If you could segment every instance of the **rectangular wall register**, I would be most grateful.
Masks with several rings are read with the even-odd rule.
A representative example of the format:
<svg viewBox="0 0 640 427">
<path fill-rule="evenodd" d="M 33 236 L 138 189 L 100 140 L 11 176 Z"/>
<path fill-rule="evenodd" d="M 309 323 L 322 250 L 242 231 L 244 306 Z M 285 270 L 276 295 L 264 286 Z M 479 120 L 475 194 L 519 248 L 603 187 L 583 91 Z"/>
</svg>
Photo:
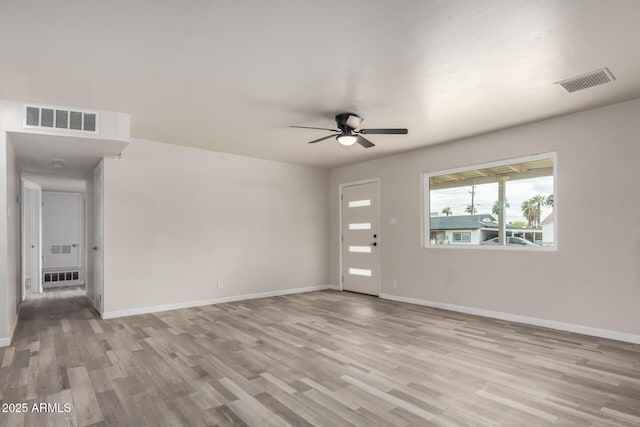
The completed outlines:
<svg viewBox="0 0 640 427">
<path fill-rule="evenodd" d="M 57 282 L 70 281 L 75 281 L 79 280 L 79 271 L 67 271 L 65 272 L 44 272 L 43 277 L 45 283 Z"/>
<path fill-rule="evenodd" d="M 98 133 L 98 112 L 74 111 L 63 107 L 25 106 L 23 127 L 28 128 L 36 128 L 54 130 L 68 130 L 94 133 Z"/>
</svg>

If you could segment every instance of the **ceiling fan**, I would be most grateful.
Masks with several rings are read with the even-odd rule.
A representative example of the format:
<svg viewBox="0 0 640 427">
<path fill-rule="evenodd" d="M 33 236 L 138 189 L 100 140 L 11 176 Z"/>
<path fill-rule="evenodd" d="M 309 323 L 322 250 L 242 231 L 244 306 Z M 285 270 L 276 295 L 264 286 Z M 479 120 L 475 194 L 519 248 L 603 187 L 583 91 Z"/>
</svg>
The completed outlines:
<svg viewBox="0 0 640 427">
<path fill-rule="evenodd" d="M 365 148 L 369 148 L 375 145 L 362 135 L 377 134 L 408 134 L 408 129 L 365 129 L 355 130 L 359 127 L 363 120 L 361 117 L 353 113 L 340 113 L 335 118 L 338 129 L 334 129 L 302 126 L 289 126 L 293 128 L 297 128 L 323 130 L 336 132 L 330 135 L 307 142 L 310 143 L 316 143 L 334 137 L 341 145 L 350 146 L 357 143 Z"/>
</svg>

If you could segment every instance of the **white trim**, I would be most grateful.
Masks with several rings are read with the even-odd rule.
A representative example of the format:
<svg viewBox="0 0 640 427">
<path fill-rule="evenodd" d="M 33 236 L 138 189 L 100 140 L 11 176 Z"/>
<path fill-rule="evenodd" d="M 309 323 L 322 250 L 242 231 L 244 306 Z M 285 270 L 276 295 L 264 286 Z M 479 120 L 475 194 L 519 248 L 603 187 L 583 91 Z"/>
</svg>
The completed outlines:
<svg viewBox="0 0 640 427">
<path fill-rule="evenodd" d="M 8 337 L 0 338 L 0 348 L 2 347 L 6 347 L 10 346 L 13 338 L 13 336 L 17 327 L 21 310 L 22 306 L 21 304 L 18 308 L 17 315 L 16 313 L 15 321 L 13 324 Z"/>
<path fill-rule="evenodd" d="M 343 233 L 342 226 L 342 210 L 343 188 L 351 186 L 373 183 L 377 183 L 377 204 L 378 228 L 377 232 L 378 238 L 378 252 L 377 250 L 378 260 L 377 264 L 378 270 L 378 296 L 382 293 L 381 284 L 381 277 L 382 273 L 381 262 L 381 254 L 382 250 L 381 239 L 382 220 L 381 215 L 381 191 L 380 180 L 379 176 L 374 178 L 369 178 L 352 181 L 339 184 L 338 201 L 339 220 L 338 235 L 339 267 L 338 290 L 343 291 L 343 276 L 344 278 L 343 266 L 342 245 L 343 247 L 342 237 Z"/>
<path fill-rule="evenodd" d="M 159 312 L 187 308 L 240 301 L 293 294 L 310 292 L 330 289 L 332 285 L 320 285 L 308 287 L 289 289 L 250 294 L 239 295 L 201 300 L 190 301 L 179 303 L 145 307 L 105 312 L 101 315 L 103 319 L 110 319 L 135 315 Z"/>
<path fill-rule="evenodd" d="M 94 308 L 94 302 L 93 298 L 91 298 L 87 292 L 86 294 L 86 288 L 85 290 L 85 296 L 86 298 L 89 302 L 92 308 Z"/>
<path fill-rule="evenodd" d="M 548 328 L 558 330 L 598 337 L 637 344 L 640 344 L 640 335 L 631 334 L 627 333 L 607 330 L 569 323 L 531 317 L 508 313 L 486 310 L 472 307 L 456 305 L 452 304 L 399 296 L 390 294 L 381 294 L 379 298 L 395 301 L 425 306 L 440 309 L 503 320 Z"/>
<path fill-rule="evenodd" d="M 66 281 L 46 282 L 46 286 L 43 285 L 43 289 L 50 289 L 63 287 L 80 286 L 85 285 L 85 281 L 83 280 L 72 280 L 68 281 L 64 280 Z"/>
</svg>

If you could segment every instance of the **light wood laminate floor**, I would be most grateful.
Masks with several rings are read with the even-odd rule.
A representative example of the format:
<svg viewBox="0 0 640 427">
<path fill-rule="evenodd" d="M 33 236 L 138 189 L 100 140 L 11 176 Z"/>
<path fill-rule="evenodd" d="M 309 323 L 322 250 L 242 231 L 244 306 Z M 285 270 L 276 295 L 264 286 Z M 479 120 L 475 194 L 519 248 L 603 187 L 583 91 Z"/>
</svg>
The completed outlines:
<svg viewBox="0 0 640 427">
<path fill-rule="evenodd" d="M 11 403 L 71 403 L 70 413 L 0 413 L 1 426 L 90 425 L 135 426 L 287 425 L 366 426 L 450 425 L 489 426 L 640 426 L 640 346 L 389 301 L 345 292 L 325 291 L 193 308 L 108 320 L 98 319 L 83 296 L 67 289 L 25 303 L 12 346 L 0 349 L 0 402 Z"/>
</svg>

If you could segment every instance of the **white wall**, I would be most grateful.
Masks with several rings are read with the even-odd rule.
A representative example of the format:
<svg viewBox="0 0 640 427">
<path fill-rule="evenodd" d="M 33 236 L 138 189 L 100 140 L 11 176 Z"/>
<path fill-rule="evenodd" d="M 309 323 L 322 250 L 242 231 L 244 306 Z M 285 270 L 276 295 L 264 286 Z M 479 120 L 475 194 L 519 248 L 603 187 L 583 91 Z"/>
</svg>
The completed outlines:
<svg viewBox="0 0 640 427">
<path fill-rule="evenodd" d="M 0 177 L 6 177 L 6 181 L 0 187 L 0 346 L 9 345 L 10 338 L 16 323 L 16 318 L 20 302 L 21 292 L 20 269 L 18 265 L 20 257 L 19 227 L 20 223 L 19 216 L 20 210 L 17 201 L 19 177 L 18 178 L 14 149 L 5 131 L 0 131 Z"/>
<path fill-rule="evenodd" d="M 9 319 L 14 322 L 16 321 L 16 315 L 22 300 L 21 261 L 21 233 L 20 229 L 21 221 L 21 210 L 19 201 L 20 187 L 20 180 L 14 148 L 8 135 L 6 149 L 7 175 L 7 246 L 8 278 L 9 284 L 8 288 L 9 314 Z"/>
<path fill-rule="evenodd" d="M 331 276 L 333 283 L 338 283 L 338 187 L 340 183 L 379 176 L 381 182 L 381 224 L 380 237 L 382 293 L 503 313 L 508 313 L 633 335 L 640 338 L 640 229 L 638 225 L 640 168 L 636 167 L 640 154 L 640 99 L 628 102 L 405 153 L 377 160 L 332 170 L 330 174 L 331 236 Z M 538 252 L 449 248 L 445 247 L 423 248 L 421 240 L 421 173 L 557 150 L 557 192 L 555 199 L 558 250 Z M 599 238 L 589 231 L 595 226 L 604 232 Z M 389 225 L 390 217 L 397 217 L 397 224 Z M 397 289 L 390 286 L 394 278 L 398 284 Z"/>
<path fill-rule="evenodd" d="M 50 174 L 38 173 L 34 173 L 27 171 L 23 173 L 23 177 L 41 186 L 43 191 L 58 191 L 62 192 L 85 193 L 90 182 L 89 174 L 86 179 L 73 178 L 61 176 L 55 176 Z"/>
<path fill-rule="evenodd" d="M 5 213 L 7 210 L 7 182 L 0 181 L 0 212 L 0 345 L 9 345 L 9 336 L 11 321 L 9 311 L 11 304 L 8 297 L 9 287 L 8 264 L 7 217 Z M 0 177 L 7 177 L 7 135 L 5 131 L 0 130 Z"/>
<path fill-rule="evenodd" d="M 134 139 L 120 159 L 104 159 L 104 294 L 105 316 L 115 312 L 224 297 L 324 285 L 328 284 L 328 170 L 257 159 Z M 224 289 L 218 290 L 216 284 L 218 280 L 224 281 Z"/>
</svg>

